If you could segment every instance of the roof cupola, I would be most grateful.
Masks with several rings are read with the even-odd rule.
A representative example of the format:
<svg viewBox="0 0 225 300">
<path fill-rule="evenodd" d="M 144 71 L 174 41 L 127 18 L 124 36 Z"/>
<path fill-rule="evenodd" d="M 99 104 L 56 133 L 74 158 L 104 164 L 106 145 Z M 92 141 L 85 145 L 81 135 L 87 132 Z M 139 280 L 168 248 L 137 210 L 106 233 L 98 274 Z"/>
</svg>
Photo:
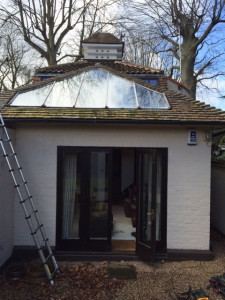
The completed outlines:
<svg viewBox="0 0 225 300">
<path fill-rule="evenodd" d="M 83 51 L 84 59 L 89 60 L 112 60 L 110 61 L 118 60 L 122 60 L 124 44 L 124 42 L 113 35 L 109 33 L 107 33 L 97 32 L 88 38 L 82 41 L 82 47 Z"/>
</svg>

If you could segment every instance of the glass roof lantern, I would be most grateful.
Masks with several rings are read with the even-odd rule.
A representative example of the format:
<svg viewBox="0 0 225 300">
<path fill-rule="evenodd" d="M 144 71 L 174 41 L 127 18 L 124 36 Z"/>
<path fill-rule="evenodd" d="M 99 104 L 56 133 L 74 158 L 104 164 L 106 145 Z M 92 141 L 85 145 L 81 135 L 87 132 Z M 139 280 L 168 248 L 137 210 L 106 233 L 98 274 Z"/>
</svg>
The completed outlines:
<svg viewBox="0 0 225 300">
<path fill-rule="evenodd" d="M 63 107 L 90 108 L 135 109 L 139 108 L 146 109 L 169 109 L 170 107 L 168 102 L 164 94 L 150 89 L 123 78 L 120 77 L 99 68 L 76 75 L 72 77 L 57 81 L 47 85 L 31 90 L 23 92 L 19 92 L 13 99 L 10 104 L 10 106 L 46 107 Z"/>
</svg>

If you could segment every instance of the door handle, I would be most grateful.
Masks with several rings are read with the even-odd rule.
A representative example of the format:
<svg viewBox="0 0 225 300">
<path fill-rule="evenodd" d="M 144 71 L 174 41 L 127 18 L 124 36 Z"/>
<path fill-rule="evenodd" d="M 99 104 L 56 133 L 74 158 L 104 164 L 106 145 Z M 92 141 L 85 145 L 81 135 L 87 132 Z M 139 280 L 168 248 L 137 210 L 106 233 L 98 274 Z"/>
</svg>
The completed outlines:
<svg viewBox="0 0 225 300">
<path fill-rule="evenodd" d="M 147 214 L 147 216 L 151 216 L 151 218 L 152 222 L 155 218 L 155 210 L 153 209 L 152 208 L 150 213 L 149 211 Z"/>
</svg>

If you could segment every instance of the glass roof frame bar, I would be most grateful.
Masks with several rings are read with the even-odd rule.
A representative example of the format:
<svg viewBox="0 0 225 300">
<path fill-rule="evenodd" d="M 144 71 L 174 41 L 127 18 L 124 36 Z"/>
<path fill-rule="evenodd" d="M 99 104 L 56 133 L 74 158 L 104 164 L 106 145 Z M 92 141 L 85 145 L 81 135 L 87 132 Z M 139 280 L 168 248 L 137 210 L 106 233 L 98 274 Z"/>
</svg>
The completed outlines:
<svg viewBox="0 0 225 300">
<path fill-rule="evenodd" d="M 52 84 L 52 88 L 51 86 L 50 90 L 47 95 L 42 105 L 40 106 L 42 107 L 46 107 L 46 105 L 45 104 L 54 86 L 56 82 L 55 80 Z"/>
<path fill-rule="evenodd" d="M 137 109 L 140 108 L 138 99 L 136 91 L 136 85 L 134 81 L 132 81 L 133 85 L 134 92 L 136 103 L 136 107 Z"/>
<path fill-rule="evenodd" d="M 107 84 L 106 93 L 105 108 L 109 108 L 108 105 L 108 97 L 109 83 L 109 73 L 107 70 Z"/>
<path fill-rule="evenodd" d="M 75 102 L 73 106 L 73 108 L 76 108 L 76 105 L 80 94 L 81 88 L 83 84 L 84 78 L 86 74 L 86 70 L 82 75 L 82 79 L 80 85 L 79 90 L 77 94 L 77 96 L 75 100 Z"/>
<path fill-rule="evenodd" d="M 19 94 L 21 94 L 21 92 L 20 91 L 16 92 L 16 93 L 9 102 L 8 105 L 10 105 L 10 107 L 12 103 Z"/>
</svg>

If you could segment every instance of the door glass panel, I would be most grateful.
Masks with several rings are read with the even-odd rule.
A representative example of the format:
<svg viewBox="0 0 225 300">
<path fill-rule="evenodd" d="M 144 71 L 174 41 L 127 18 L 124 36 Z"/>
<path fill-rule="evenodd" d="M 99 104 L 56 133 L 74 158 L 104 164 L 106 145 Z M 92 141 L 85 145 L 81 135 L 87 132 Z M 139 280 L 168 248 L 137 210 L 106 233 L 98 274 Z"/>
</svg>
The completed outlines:
<svg viewBox="0 0 225 300">
<path fill-rule="evenodd" d="M 91 152 L 90 163 L 90 230 L 89 235 L 91 239 L 107 239 L 108 233 L 108 173 L 108 153 L 104 152 Z"/>
<path fill-rule="evenodd" d="M 162 192 L 161 194 L 162 188 L 162 155 L 163 154 L 159 153 L 157 155 L 157 171 L 156 190 L 156 240 L 159 241 L 161 240 L 161 202 Z"/>
<path fill-rule="evenodd" d="M 63 212 L 62 239 L 79 239 L 79 229 L 80 207 L 79 199 L 80 197 L 80 175 L 79 154 L 72 152 L 65 152 L 63 158 Z"/>
<path fill-rule="evenodd" d="M 141 216 L 139 230 L 140 242 L 148 244 L 151 240 L 152 219 L 151 215 L 152 211 L 152 154 L 150 153 L 145 153 L 142 155 L 141 164 L 141 185 L 140 206 L 140 212 Z"/>
</svg>

